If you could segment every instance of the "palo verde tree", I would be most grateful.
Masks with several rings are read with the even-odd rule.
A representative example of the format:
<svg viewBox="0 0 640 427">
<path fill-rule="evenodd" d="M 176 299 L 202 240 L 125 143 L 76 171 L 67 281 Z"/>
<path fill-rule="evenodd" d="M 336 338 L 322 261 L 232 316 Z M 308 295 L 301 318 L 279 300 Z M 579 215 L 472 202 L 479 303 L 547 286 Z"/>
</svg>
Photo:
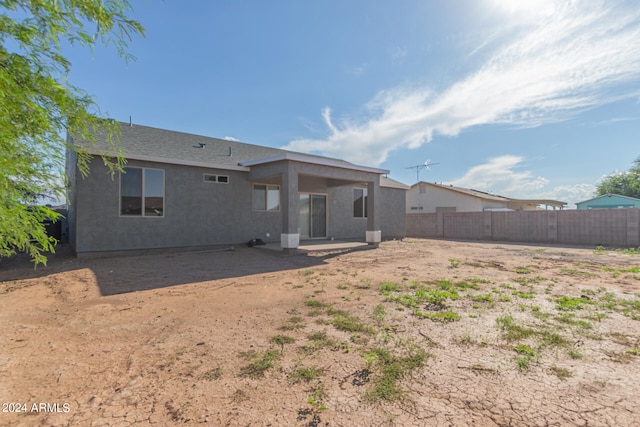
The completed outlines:
<svg viewBox="0 0 640 427">
<path fill-rule="evenodd" d="M 596 195 L 599 196 L 607 194 L 616 194 L 636 198 L 640 198 L 640 156 L 634 161 L 634 165 L 628 172 L 614 173 L 604 178 L 597 186 L 596 191 Z"/>
<path fill-rule="evenodd" d="M 16 251 L 27 252 L 36 264 L 46 264 L 45 252 L 54 252 L 55 240 L 47 236 L 43 223 L 45 219 L 57 220 L 58 214 L 46 207 L 39 205 L 45 196 L 61 199 L 65 197 L 64 170 L 65 148 L 74 148 L 77 153 L 79 171 L 87 175 L 90 157 L 84 147 L 68 147 L 65 136 L 67 132 L 90 144 L 98 130 L 117 148 L 118 129 L 115 123 L 101 117 L 99 109 L 90 96 L 67 80 L 71 65 L 62 53 L 66 43 L 91 49 L 98 44 L 114 47 L 118 55 L 129 61 L 127 46 L 134 36 L 145 35 L 141 24 L 127 17 L 132 8 L 126 0 L 0 0 L 0 257 L 13 255 Z M 121 167 L 123 160 L 103 157 L 113 172 Z"/>
</svg>

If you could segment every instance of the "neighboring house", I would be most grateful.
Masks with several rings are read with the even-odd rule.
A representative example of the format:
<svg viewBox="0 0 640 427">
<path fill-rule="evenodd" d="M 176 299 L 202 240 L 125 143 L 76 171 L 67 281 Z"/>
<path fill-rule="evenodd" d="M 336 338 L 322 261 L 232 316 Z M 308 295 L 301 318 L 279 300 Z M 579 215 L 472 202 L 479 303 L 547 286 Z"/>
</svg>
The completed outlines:
<svg viewBox="0 0 640 427">
<path fill-rule="evenodd" d="M 77 158 L 73 149 L 67 152 L 67 174 L 69 181 L 69 241 L 78 254 L 94 252 L 236 244 L 259 238 L 266 242 L 279 242 L 284 250 L 299 247 L 300 240 L 320 238 L 359 239 L 375 245 L 383 239 L 405 237 L 405 206 L 407 186 L 384 177 L 388 170 L 356 165 L 342 160 L 143 126 L 121 123 L 120 143 L 123 155 L 127 160 L 125 172 L 111 176 L 99 155 L 113 152 L 103 140 L 87 148 L 94 157 L 89 164 L 91 172 L 84 180 L 77 169 Z M 69 136 L 70 144 L 83 144 Z"/>
<path fill-rule="evenodd" d="M 576 203 L 577 210 L 598 209 L 625 208 L 634 207 L 640 208 L 640 199 L 616 194 L 607 194 L 591 199 Z"/>
<path fill-rule="evenodd" d="M 562 209 L 567 203 L 554 200 L 513 199 L 481 191 L 421 181 L 411 187 L 407 194 L 406 213 L 469 212 L 512 210 L 536 210 L 541 205 L 555 209 Z"/>
</svg>

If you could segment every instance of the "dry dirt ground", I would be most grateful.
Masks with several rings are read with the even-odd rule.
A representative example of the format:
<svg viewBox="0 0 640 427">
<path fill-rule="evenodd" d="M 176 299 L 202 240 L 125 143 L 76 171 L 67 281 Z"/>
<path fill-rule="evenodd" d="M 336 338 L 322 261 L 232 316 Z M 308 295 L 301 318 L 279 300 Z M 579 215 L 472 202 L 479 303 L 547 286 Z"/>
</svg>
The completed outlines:
<svg viewBox="0 0 640 427">
<path fill-rule="evenodd" d="M 507 244 L 408 239 L 385 242 L 376 250 L 320 252 L 286 257 L 272 251 L 244 247 L 231 251 L 196 253 L 161 253 L 81 260 L 60 252 L 46 267 L 35 270 L 19 258 L 0 263 L 0 425 L 71 425 L 354 426 L 432 426 L 553 425 L 626 426 L 640 423 L 640 255 L 618 251 Z"/>
</svg>

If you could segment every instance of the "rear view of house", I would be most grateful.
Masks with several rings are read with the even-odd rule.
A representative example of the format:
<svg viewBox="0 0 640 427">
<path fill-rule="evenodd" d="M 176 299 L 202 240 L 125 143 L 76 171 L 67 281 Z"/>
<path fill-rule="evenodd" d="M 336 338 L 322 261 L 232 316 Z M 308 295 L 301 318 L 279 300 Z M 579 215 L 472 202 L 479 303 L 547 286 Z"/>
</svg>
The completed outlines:
<svg viewBox="0 0 640 427">
<path fill-rule="evenodd" d="M 280 243 L 283 249 L 295 249 L 301 240 L 327 238 L 360 239 L 375 245 L 383 239 L 404 237 L 405 228 L 405 194 L 408 187 L 385 177 L 387 170 L 353 164 L 342 160 L 137 125 L 121 123 L 120 145 L 127 162 L 124 173 L 118 173 L 112 178 L 99 156 L 109 150 L 105 140 L 88 148 L 95 155 L 90 164 L 90 175 L 83 179 L 77 171 L 77 160 L 72 150 L 67 154 L 67 173 L 70 187 L 68 220 L 70 244 L 78 254 L 111 251 L 203 246 L 244 243 L 254 238 Z M 72 144 L 83 143 L 68 136 Z"/>
</svg>

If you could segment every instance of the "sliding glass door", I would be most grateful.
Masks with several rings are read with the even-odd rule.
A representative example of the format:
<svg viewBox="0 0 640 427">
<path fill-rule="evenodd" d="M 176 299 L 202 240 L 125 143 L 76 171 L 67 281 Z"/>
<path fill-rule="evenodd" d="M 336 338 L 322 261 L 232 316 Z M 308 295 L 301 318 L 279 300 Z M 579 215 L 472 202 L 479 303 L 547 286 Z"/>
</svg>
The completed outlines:
<svg viewBox="0 0 640 427">
<path fill-rule="evenodd" d="M 299 230 L 301 239 L 318 238 L 324 238 L 327 234 L 327 196 L 320 194 L 301 194 L 299 196 Z"/>
</svg>

